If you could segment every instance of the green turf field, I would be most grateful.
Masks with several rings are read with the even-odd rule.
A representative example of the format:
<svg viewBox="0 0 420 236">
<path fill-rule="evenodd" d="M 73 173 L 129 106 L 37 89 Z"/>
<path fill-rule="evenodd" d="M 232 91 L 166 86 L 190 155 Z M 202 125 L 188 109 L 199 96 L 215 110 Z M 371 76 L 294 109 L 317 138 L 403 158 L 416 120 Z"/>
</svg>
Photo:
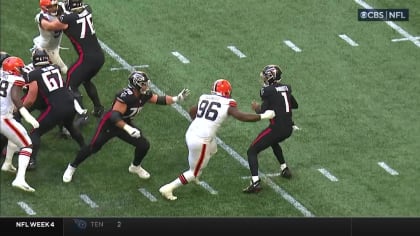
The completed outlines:
<svg viewBox="0 0 420 236">
<path fill-rule="evenodd" d="M 420 174 L 419 170 L 420 136 L 420 6 L 418 1 L 365 0 L 373 8 L 409 8 L 410 20 L 403 22 L 362 22 L 357 20 L 357 9 L 365 8 L 362 1 L 338 0 L 154 0 L 130 0 L 120 1 L 84 0 L 93 7 L 95 28 L 106 55 L 106 63 L 94 80 L 103 103 L 109 107 L 116 92 L 127 85 L 129 70 L 140 67 L 150 75 L 155 92 L 174 95 L 186 87 L 193 91 L 186 101 L 174 106 L 146 105 L 135 120 L 151 143 L 151 148 L 142 165 L 153 176 L 147 181 L 127 172 L 135 149 L 119 140 L 113 140 L 79 167 L 71 183 L 62 183 L 62 174 L 79 149 L 75 142 L 58 138 L 56 129 L 43 136 L 41 149 L 38 156 L 38 169 L 27 173 L 27 182 L 36 189 L 36 193 L 27 193 L 12 187 L 13 175 L 1 171 L 0 216 L 32 216 L 137 217 L 190 216 L 347 217 L 411 217 L 420 216 Z M 281 145 L 294 178 L 289 180 L 279 177 L 279 165 L 269 149 L 261 153 L 259 159 L 263 190 L 257 195 L 244 195 L 241 190 L 250 183 L 246 155 L 247 146 L 268 122 L 243 123 L 230 118 L 218 133 L 219 150 L 202 174 L 203 185 L 189 184 L 174 191 L 179 200 L 169 202 L 159 194 L 159 187 L 174 179 L 188 167 L 184 135 L 189 123 L 186 112 L 202 93 L 209 93 L 213 80 L 226 77 L 233 85 L 233 95 L 241 110 L 251 112 L 251 101 L 259 99 L 259 72 L 266 64 L 279 64 L 283 70 L 283 82 L 291 84 L 300 108 L 294 112 L 295 123 L 301 128 Z M 1 50 L 20 56 L 29 64 L 33 37 L 39 33 L 33 17 L 39 11 L 37 0 L 0 1 Z M 61 53 L 63 59 L 69 66 L 77 57 L 68 39 L 64 36 Z M 94 117 L 82 131 L 88 141 L 94 132 L 96 121 Z M 189 60 L 186 64 L 172 53 L 177 52 Z M 85 104 L 89 111 L 94 107 L 86 97 Z M 342 39 L 339 35 L 345 35 L 353 41 Z M 288 39 L 296 48 L 285 44 Z"/>
</svg>

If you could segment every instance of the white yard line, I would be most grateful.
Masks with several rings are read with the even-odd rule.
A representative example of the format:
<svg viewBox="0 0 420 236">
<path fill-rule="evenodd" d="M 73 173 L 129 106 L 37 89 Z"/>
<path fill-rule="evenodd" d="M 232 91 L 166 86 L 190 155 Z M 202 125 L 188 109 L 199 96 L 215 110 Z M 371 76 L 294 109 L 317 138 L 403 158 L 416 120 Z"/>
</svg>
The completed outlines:
<svg viewBox="0 0 420 236">
<path fill-rule="evenodd" d="M 390 167 L 384 162 L 378 162 L 378 165 L 381 167 L 387 172 L 392 175 L 399 175 L 399 173 L 395 170 Z"/>
<path fill-rule="evenodd" d="M 395 23 L 391 21 L 385 21 L 386 25 L 387 24 L 405 38 L 412 42 L 418 47 L 420 47 L 420 40 L 407 32 Z M 362 0 L 354 0 L 355 2 L 366 9 L 374 9 L 374 8 Z"/>
<path fill-rule="evenodd" d="M 312 212 L 311 212 L 288 193 L 270 179 L 268 178 L 264 178 L 265 183 L 271 187 L 274 191 L 283 197 L 287 201 L 291 204 L 299 211 L 305 216 L 310 217 L 314 216 Z M 249 169 L 247 161 L 229 146 L 223 142 L 220 138 L 216 138 L 218 144 L 226 151 L 243 166 L 248 169 Z M 110 48 L 106 44 L 99 40 L 99 42 L 103 50 L 109 54 L 113 58 L 129 71 L 133 71 L 134 68 L 123 59 Z M 184 117 L 191 122 L 191 119 L 188 112 L 184 110 L 181 106 L 176 103 L 171 105 L 175 109 Z M 152 83 L 150 83 L 150 87 L 156 94 L 160 95 L 164 94 L 159 88 Z M 264 173 L 260 172 L 261 176 L 265 177 Z"/>
</svg>

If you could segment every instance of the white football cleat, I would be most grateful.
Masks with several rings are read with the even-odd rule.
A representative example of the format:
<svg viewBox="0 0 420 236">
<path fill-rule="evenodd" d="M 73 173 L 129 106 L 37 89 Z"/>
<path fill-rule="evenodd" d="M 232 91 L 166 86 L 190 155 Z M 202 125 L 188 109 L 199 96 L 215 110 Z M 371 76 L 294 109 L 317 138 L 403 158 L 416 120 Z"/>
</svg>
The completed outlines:
<svg viewBox="0 0 420 236">
<path fill-rule="evenodd" d="M 172 201 L 177 199 L 177 197 L 173 195 L 172 190 L 173 190 L 169 184 L 167 184 L 163 186 L 159 189 L 159 191 L 162 195 L 163 196 L 167 199 Z"/>
<path fill-rule="evenodd" d="M 14 164 L 3 163 L 2 167 L 1 168 L 2 171 L 13 173 L 16 173 L 17 169 L 12 165 Z"/>
<path fill-rule="evenodd" d="M 128 169 L 130 173 L 132 173 L 137 174 L 140 178 L 145 179 L 146 179 L 150 178 L 150 174 L 145 170 L 140 166 L 142 165 L 135 166 L 132 164 L 131 164 Z"/>
<path fill-rule="evenodd" d="M 27 192 L 35 192 L 35 189 L 31 187 L 23 180 L 19 180 L 15 179 L 12 183 L 12 186 L 18 188 Z"/>
<path fill-rule="evenodd" d="M 73 175 L 76 170 L 77 169 L 73 167 L 69 164 L 66 170 L 63 175 L 63 182 L 67 183 L 70 182 L 71 182 L 72 178 Z"/>
</svg>

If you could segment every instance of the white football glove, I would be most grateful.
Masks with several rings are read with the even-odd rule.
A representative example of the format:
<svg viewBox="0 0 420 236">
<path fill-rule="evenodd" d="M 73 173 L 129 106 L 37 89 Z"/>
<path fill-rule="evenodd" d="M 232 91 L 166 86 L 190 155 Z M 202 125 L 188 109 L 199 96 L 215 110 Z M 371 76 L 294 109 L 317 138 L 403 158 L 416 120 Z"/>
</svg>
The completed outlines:
<svg viewBox="0 0 420 236">
<path fill-rule="evenodd" d="M 35 129 L 39 127 L 39 123 L 29 112 L 25 107 L 21 107 L 19 110 L 20 113 L 25 120 L 27 122 L 32 125 Z"/>
<path fill-rule="evenodd" d="M 260 118 L 261 120 L 266 119 L 271 119 L 275 117 L 275 113 L 274 110 L 266 110 L 264 113 L 260 114 Z"/>
<path fill-rule="evenodd" d="M 296 125 L 294 125 L 292 126 L 293 130 L 302 130 Z"/>
<path fill-rule="evenodd" d="M 131 126 L 127 124 L 126 123 L 123 127 L 124 130 L 132 137 L 136 138 L 140 138 L 141 136 L 141 134 L 139 130 L 138 129 Z"/>
<path fill-rule="evenodd" d="M 190 94 L 190 90 L 185 88 L 176 96 L 172 97 L 173 101 L 176 102 L 180 101 L 184 101 L 186 97 Z"/>
</svg>

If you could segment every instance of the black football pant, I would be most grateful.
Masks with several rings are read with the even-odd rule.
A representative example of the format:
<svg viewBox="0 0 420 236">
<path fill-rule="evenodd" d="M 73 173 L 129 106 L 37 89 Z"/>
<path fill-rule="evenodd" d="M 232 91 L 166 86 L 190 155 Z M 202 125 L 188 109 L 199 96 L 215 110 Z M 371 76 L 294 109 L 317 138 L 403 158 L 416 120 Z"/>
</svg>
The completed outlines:
<svg viewBox="0 0 420 236">
<path fill-rule="evenodd" d="M 258 154 L 262 151 L 270 147 L 272 148 L 273 152 L 280 164 L 286 163 L 282 151 L 280 144 L 283 140 L 287 139 L 291 135 L 292 131 L 292 127 L 288 128 L 281 128 L 270 126 L 265 129 L 259 133 L 259 134 L 254 140 L 251 144 L 247 151 L 248 162 L 252 177 L 253 176 L 258 176 L 258 171 L 259 167 L 258 162 Z"/>
</svg>

